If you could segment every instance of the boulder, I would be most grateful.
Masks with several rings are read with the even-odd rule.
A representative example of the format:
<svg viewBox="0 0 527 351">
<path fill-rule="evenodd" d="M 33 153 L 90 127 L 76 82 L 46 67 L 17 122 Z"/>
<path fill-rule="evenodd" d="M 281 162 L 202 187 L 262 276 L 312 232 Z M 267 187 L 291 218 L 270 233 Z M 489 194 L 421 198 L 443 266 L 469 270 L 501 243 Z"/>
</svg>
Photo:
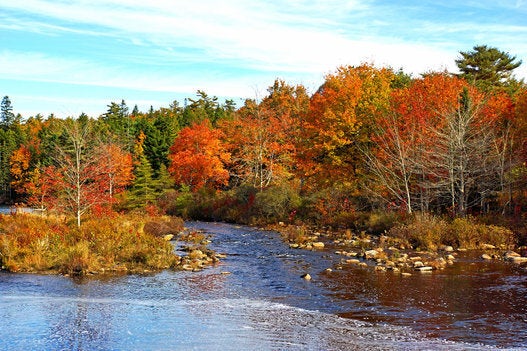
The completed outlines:
<svg viewBox="0 0 527 351">
<path fill-rule="evenodd" d="M 309 273 L 305 273 L 307 274 L 304 274 L 300 277 L 302 278 L 309 281 L 309 280 L 313 279 L 312 278 Z"/>
<path fill-rule="evenodd" d="M 527 261 L 527 257 L 523 257 L 519 256 L 517 257 L 512 257 L 511 261 L 514 263 L 519 264 L 526 263 Z"/>
<path fill-rule="evenodd" d="M 422 272 L 429 272 L 433 270 L 433 267 L 429 266 L 424 266 L 420 267 L 416 267 L 415 270 Z"/>
<path fill-rule="evenodd" d="M 320 242 L 313 242 L 312 245 L 313 249 L 323 249 L 325 245 L 323 244 L 325 243 L 318 241 Z"/>
<path fill-rule="evenodd" d="M 414 261 L 413 264 L 414 268 L 419 268 L 424 267 L 424 265 L 422 261 Z"/>
<path fill-rule="evenodd" d="M 350 264 L 360 264 L 360 261 L 357 259 L 347 259 L 346 258 L 345 263 Z"/>
<path fill-rule="evenodd" d="M 483 254 L 482 256 L 481 254 L 481 258 L 484 260 L 492 260 L 492 257 L 491 256 L 487 254 Z"/>
<path fill-rule="evenodd" d="M 375 259 L 379 253 L 377 250 L 374 249 L 372 250 L 365 251 L 364 255 L 366 259 Z"/>
<path fill-rule="evenodd" d="M 513 258 L 521 257 L 521 255 L 513 251 L 509 251 L 505 253 L 504 258 L 507 260 L 512 261 L 515 259 Z"/>
</svg>

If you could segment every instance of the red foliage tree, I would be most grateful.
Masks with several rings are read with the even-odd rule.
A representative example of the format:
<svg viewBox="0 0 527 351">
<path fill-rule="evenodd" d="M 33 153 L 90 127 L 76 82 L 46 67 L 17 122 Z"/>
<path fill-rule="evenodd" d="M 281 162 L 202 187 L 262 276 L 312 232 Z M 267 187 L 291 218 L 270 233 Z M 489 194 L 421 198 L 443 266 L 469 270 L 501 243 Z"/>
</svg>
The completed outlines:
<svg viewBox="0 0 527 351">
<path fill-rule="evenodd" d="M 168 157 L 171 162 L 169 167 L 169 171 L 174 178 L 177 184 L 189 186 L 194 192 L 205 186 L 217 188 L 227 185 L 229 180 L 229 173 L 224 165 L 230 161 L 230 153 L 227 152 L 221 140 L 222 132 L 217 129 L 213 129 L 208 119 L 181 130 L 170 150 Z"/>
</svg>

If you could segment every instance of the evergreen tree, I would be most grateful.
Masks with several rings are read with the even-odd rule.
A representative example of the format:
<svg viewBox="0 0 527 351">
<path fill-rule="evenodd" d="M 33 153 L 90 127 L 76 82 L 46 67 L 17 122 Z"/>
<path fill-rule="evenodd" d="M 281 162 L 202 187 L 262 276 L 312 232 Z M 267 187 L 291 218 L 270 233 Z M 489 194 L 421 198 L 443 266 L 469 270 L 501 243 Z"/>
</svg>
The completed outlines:
<svg viewBox="0 0 527 351">
<path fill-rule="evenodd" d="M 108 126 L 109 131 L 115 135 L 123 145 L 127 145 L 130 151 L 132 147 L 132 128 L 130 116 L 128 107 L 123 99 L 120 104 L 113 102 L 109 105 L 106 113 L 102 115 L 102 119 Z"/>
<path fill-rule="evenodd" d="M 154 173 L 152 167 L 145 154 L 144 150 L 145 134 L 141 132 L 135 145 L 134 155 L 136 167 L 135 166 L 134 174 L 135 178 L 132 186 L 128 194 L 128 199 L 129 207 L 133 208 L 146 206 L 156 199 L 156 185 L 154 181 L 153 174 Z"/>
<path fill-rule="evenodd" d="M 14 151 L 18 148 L 19 144 L 17 141 L 17 136 L 12 130 L 8 130 L 0 129 L 0 194 L 1 198 L 0 201 L 7 202 L 11 202 L 11 183 L 10 162 L 10 158 Z"/>
<path fill-rule="evenodd" d="M 2 128 L 7 129 L 12 125 L 15 119 L 15 116 L 13 112 L 13 108 L 10 100 L 8 96 L 4 96 L 0 105 L 0 121 Z"/>
<path fill-rule="evenodd" d="M 496 48 L 483 45 L 481 46 L 475 46 L 472 51 L 464 52 L 460 52 L 461 57 L 455 61 L 461 73 L 458 75 L 463 79 L 485 91 L 490 91 L 496 88 L 503 87 L 510 85 L 514 85 L 515 81 L 512 75 L 513 70 L 520 66 L 522 61 L 516 61 L 516 56 L 512 56 L 505 52 L 501 51 Z"/>
<path fill-rule="evenodd" d="M 235 109 L 235 103 L 231 100 L 226 100 L 222 106 L 218 101 L 217 96 L 210 97 L 204 92 L 198 89 L 197 93 L 198 99 L 185 99 L 185 106 L 182 115 L 182 127 L 189 126 L 195 123 L 199 123 L 206 119 L 210 121 L 213 126 L 215 126 L 219 120 L 223 119 L 232 115 Z"/>
</svg>

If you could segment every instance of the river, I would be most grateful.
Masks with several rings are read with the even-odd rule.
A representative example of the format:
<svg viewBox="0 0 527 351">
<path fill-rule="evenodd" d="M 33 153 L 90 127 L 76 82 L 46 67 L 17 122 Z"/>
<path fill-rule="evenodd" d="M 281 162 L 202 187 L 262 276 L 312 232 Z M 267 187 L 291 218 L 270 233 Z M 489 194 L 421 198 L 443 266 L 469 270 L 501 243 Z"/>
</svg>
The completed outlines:
<svg viewBox="0 0 527 351">
<path fill-rule="evenodd" d="M 277 233 L 246 227 L 217 223 L 189 222 L 188 227 L 204 230 L 212 235 L 211 248 L 228 256 L 218 266 L 199 272 L 164 272 L 143 276 L 133 275 L 91 279 L 76 279 L 60 276 L 0 273 L 0 350 L 498 350 L 527 350 L 527 274 L 523 268 L 500 262 L 485 262 L 467 257 L 446 270 L 406 277 L 388 272 L 383 273 L 352 266 L 335 269 L 339 259 L 330 248 L 320 251 L 293 250 L 283 243 Z M 299 277 L 308 272 L 313 278 L 310 282 Z"/>
</svg>

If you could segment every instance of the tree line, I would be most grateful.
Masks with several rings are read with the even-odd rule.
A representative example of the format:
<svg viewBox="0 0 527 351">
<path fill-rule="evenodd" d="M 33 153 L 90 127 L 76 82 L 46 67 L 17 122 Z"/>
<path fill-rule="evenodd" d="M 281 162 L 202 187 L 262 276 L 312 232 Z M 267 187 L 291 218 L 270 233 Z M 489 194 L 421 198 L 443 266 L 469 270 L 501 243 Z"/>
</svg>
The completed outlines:
<svg viewBox="0 0 527 351">
<path fill-rule="evenodd" d="M 514 77 L 513 72 L 521 63 L 514 57 L 493 47 L 475 46 L 472 51 L 462 52 L 456 62 L 461 73 L 429 72 L 413 78 L 401 70 L 367 64 L 340 67 L 325 77 L 324 83 L 311 95 L 303 85 L 291 85 L 277 78 L 262 99 L 248 99 L 238 108 L 230 99 L 223 102 L 200 91 L 181 106 L 176 100 L 167 107 L 143 112 L 134 107 L 131 112 L 125 101 L 110 104 L 106 113 L 95 119 L 84 115 L 62 119 L 37 115 L 25 119 L 14 113 L 8 96 L 2 100 L 0 122 L 0 189 L 4 202 L 27 204 L 34 207 L 74 214 L 80 226 L 83 214 L 143 208 L 196 217 L 239 221 L 254 216 L 276 220 L 293 221 L 301 218 L 329 224 L 352 219 L 355 212 L 379 210 L 411 214 L 416 211 L 464 216 L 481 212 L 524 216 L 527 178 L 527 85 Z"/>
</svg>

